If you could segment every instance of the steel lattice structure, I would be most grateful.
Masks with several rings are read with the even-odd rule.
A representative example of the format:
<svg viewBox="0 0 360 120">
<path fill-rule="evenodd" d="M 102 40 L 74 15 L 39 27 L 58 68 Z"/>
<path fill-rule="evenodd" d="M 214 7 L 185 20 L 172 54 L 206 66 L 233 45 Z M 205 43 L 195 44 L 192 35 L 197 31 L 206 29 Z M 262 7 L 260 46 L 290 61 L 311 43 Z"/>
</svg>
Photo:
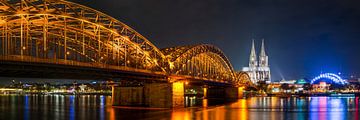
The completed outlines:
<svg viewBox="0 0 360 120">
<path fill-rule="evenodd" d="M 218 80 L 225 80 L 234 79 L 235 77 L 233 72 L 233 68 L 228 60 L 221 50 L 216 47 L 211 45 L 204 44 L 202 45 L 184 46 L 162 49 L 163 53 L 168 57 L 170 70 L 172 74 L 177 74 L 194 76 L 201 77 Z"/>
<path fill-rule="evenodd" d="M 235 73 L 229 61 L 223 53 L 217 47 L 210 45 L 204 45 L 184 46 L 164 49 L 160 50 L 147 39 L 133 29 L 121 22 L 105 14 L 88 7 L 74 3 L 62 0 L 2 0 L 0 3 L 0 54 L 1 60 L 9 60 L 33 62 L 42 62 L 60 64 L 99 67 L 126 70 L 135 70 L 166 73 L 166 74 L 187 75 L 220 81 L 225 81 L 239 84 L 241 80 Z"/>
<path fill-rule="evenodd" d="M 235 75 L 236 73 L 236 77 L 238 81 L 237 85 L 238 84 L 244 86 L 255 86 L 255 84 L 251 82 L 249 74 L 248 74 L 245 72 L 236 72 Z"/>
</svg>

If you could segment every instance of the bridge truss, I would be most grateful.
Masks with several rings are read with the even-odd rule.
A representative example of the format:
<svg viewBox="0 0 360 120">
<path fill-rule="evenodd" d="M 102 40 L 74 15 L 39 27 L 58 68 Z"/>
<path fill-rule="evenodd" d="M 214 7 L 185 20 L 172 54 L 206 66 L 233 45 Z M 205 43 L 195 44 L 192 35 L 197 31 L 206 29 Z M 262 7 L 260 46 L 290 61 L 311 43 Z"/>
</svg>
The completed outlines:
<svg viewBox="0 0 360 120">
<path fill-rule="evenodd" d="M 9 1 L 0 1 L 0 60 L 58 64 L 93 67 L 119 70 L 134 71 L 180 75 L 190 76 L 234 84 L 243 84 L 247 79 L 241 78 L 234 71 L 229 61 L 219 48 L 211 45 L 204 45 L 182 46 L 160 50 L 147 39 L 143 36 L 125 24 L 103 13 L 82 5 L 62 0 L 13 0 Z"/>
</svg>

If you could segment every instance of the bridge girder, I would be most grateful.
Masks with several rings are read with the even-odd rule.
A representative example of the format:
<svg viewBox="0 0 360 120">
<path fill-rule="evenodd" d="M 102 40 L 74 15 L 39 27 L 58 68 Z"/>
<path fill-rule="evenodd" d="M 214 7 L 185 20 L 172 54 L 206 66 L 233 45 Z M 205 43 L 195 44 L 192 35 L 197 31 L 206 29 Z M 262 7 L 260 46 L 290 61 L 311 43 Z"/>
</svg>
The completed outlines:
<svg viewBox="0 0 360 120">
<path fill-rule="evenodd" d="M 230 83 L 238 81 L 236 76 L 235 76 L 233 68 L 229 61 L 224 54 L 220 49 L 212 45 L 206 44 L 200 44 L 202 45 L 183 46 L 161 49 L 169 62 L 169 66 L 168 70 L 173 74 L 190 75 L 188 76 L 201 77 L 206 78 L 212 80 L 218 80 L 222 82 L 228 82 Z"/>
</svg>

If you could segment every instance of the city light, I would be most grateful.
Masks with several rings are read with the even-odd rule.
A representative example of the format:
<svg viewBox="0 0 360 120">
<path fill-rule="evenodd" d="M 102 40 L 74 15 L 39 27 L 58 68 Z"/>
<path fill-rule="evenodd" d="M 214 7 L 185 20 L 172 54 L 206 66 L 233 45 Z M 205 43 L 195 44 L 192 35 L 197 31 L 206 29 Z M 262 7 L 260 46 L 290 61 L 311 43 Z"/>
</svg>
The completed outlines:
<svg viewBox="0 0 360 120">
<path fill-rule="evenodd" d="M 339 76 L 335 74 L 331 73 L 323 73 L 325 74 L 320 74 L 320 75 L 311 80 L 310 84 L 314 84 L 314 82 L 315 82 L 322 79 L 328 79 L 337 84 L 339 84 L 343 85 L 348 83 L 348 82 L 344 80 Z"/>
<path fill-rule="evenodd" d="M 308 1 L 295 2 L 290 0 L 272 2 L 237 0 L 235 5 L 232 0 L 217 2 L 202 1 L 190 2 L 182 0 L 175 2 L 150 2 L 146 0 L 107 2 L 96 0 L 86 2 L 89 7 L 82 5 L 83 1 L 69 0 L 0 0 L 0 119 L 16 120 L 21 119 L 93 119 L 130 120 L 134 119 L 199 120 L 214 120 L 281 119 L 359 119 L 360 78 L 359 63 L 360 56 L 355 55 L 360 49 L 357 34 L 360 27 L 355 21 L 360 20 L 356 2 Z M 140 31 L 145 32 L 144 36 L 129 26 L 135 26 Z M 319 75 L 311 76 L 317 68 L 321 68 Z M 107 6 L 106 13 L 96 10 Z M 115 18 L 121 18 L 128 21 L 120 21 Z M 327 28 L 334 28 L 330 32 Z"/>
</svg>

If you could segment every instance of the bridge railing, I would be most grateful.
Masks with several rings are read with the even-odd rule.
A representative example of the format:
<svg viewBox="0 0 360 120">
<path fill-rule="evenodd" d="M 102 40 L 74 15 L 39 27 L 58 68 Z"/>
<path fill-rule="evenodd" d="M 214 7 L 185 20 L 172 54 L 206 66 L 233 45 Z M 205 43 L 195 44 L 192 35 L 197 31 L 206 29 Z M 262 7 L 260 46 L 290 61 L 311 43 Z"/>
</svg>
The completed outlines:
<svg viewBox="0 0 360 120">
<path fill-rule="evenodd" d="M 197 80 L 201 80 L 215 82 L 222 83 L 226 83 L 230 84 L 230 82 L 226 80 L 220 79 L 212 79 L 204 77 L 200 77 L 188 75 L 180 75 L 172 74 L 169 76 L 181 76 L 181 78 L 186 79 Z"/>
</svg>

